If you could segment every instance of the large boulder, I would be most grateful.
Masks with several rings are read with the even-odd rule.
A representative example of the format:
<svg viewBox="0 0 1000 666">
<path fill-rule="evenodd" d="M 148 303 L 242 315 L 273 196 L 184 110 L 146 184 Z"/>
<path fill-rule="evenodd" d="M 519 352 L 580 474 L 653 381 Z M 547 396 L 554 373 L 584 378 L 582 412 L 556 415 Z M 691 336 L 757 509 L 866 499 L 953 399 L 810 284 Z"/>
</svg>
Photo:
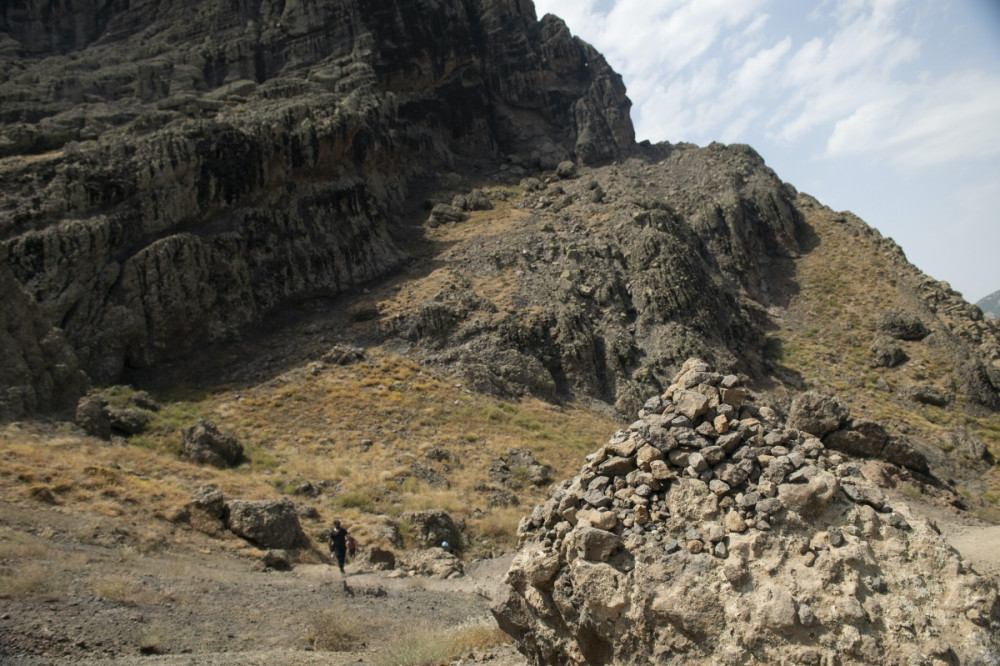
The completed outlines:
<svg viewBox="0 0 1000 666">
<path fill-rule="evenodd" d="M 204 533 L 216 536 L 224 529 L 225 507 L 225 500 L 221 491 L 213 486 L 203 486 L 196 489 L 192 494 L 190 500 L 184 507 L 183 515 L 187 522 L 195 529 Z"/>
<path fill-rule="evenodd" d="M 916 314 L 910 312 L 893 310 L 882 314 L 879 318 L 877 324 L 880 330 L 893 338 L 905 340 L 923 340 L 930 332 L 928 328 Z"/>
<path fill-rule="evenodd" d="M 121 408 L 108 410 L 108 417 L 113 430 L 129 436 L 142 433 L 151 420 L 150 414 L 146 411 L 142 409 L 134 407 L 125 407 Z"/>
<path fill-rule="evenodd" d="M 831 432 L 824 437 L 823 442 L 828 448 L 844 452 L 859 457 L 880 458 L 890 436 L 881 425 L 869 420 L 859 419 L 850 421 L 847 427 Z"/>
<path fill-rule="evenodd" d="M 588 458 L 578 475 L 562 484 L 519 524 L 520 545 L 491 610 L 530 664 L 645 664 L 842 663 L 873 664 L 926 663 L 928 655 L 942 655 L 943 663 L 1000 664 L 1000 599 L 996 588 L 969 570 L 932 524 L 917 517 L 906 505 L 890 500 L 857 466 L 798 429 L 785 428 L 775 420 L 747 419 L 735 425 L 740 441 L 727 447 L 716 446 L 705 423 L 716 423 L 718 408 L 711 407 L 693 423 L 671 424 L 677 405 L 671 401 L 660 414 L 646 414 Z M 650 460 L 645 437 L 653 420 L 677 442 L 665 457 Z M 653 475 L 653 463 L 668 466 L 668 474 Z M 684 435 L 691 429 L 701 432 L 702 441 Z M 605 465 L 612 455 L 629 464 Z"/>
<path fill-rule="evenodd" d="M 887 337 L 882 337 L 875 341 L 871 348 L 872 358 L 870 362 L 872 367 L 896 367 L 907 361 L 908 357 L 902 347 L 891 338 Z"/>
<path fill-rule="evenodd" d="M 111 423 L 108 412 L 107 401 L 98 395 L 91 394 L 81 397 L 77 404 L 75 416 L 75 423 L 89 435 L 106 440 L 111 438 Z"/>
<path fill-rule="evenodd" d="M 504 454 L 491 459 L 489 470 L 490 477 L 493 482 L 510 487 L 521 488 L 527 485 L 536 486 L 543 486 L 551 481 L 551 468 L 540 463 L 529 449 L 523 448 L 514 448 L 509 450 Z"/>
<path fill-rule="evenodd" d="M 243 452 L 242 446 L 233 435 L 220 432 L 214 424 L 207 421 L 201 420 L 195 424 L 182 429 L 182 454 L 193 462 L 213 465 L 217 467 L 235 466 L 242 460 Z"/>
<path fill-rule="evenodd" d="M 461 534 L 454 521 L 448 513 L 442 510 L 427 510 L 421 511 L 404 513 L 400 519 L 410 524 L 413 530 L 414 545 L 419 548 L 431 548 L 440 547 L 443 542 L 447 542 L 454 548 L 460 547 L 461 541 Z"/>
<path fill-rule="evenodd" d="M 226 524 L 233 533 L 249 541 L 261 549 L 291 549 L 302 545 L 305 540 L 295 506 L 290 500 L 285 498 L 278 500 L 231 500 L 225 503 Z"/>
<path fill-rule="evenodd" d="M 352 563 L 354 564 L 356 569 L 363 571 L 381 571 L 392 570 L 396 568 L 397 561 L 394 553 L 390 550 L 379 547 L 367 547 L 359 550 Z"/>
<path fill-rule="evenodd" d="M 817 391 L 807 391 L 797 395 L 792 402 L 787 421 L 788 427 L 797 429 L 813 435 L 817 437 L 821 437 L 841 427 L 849 417 L 849 408 L 836 397 L 826 395 Z"/>
<path fill-rule="evenodd" d="M 459 577 L 465 573 L 460 559 L 453 554 L 439 547 L 412 551 L 406 555 L 405 564 L 409 570 L 417 574 L 442 579 L 447 579 Z"/>
</svg>

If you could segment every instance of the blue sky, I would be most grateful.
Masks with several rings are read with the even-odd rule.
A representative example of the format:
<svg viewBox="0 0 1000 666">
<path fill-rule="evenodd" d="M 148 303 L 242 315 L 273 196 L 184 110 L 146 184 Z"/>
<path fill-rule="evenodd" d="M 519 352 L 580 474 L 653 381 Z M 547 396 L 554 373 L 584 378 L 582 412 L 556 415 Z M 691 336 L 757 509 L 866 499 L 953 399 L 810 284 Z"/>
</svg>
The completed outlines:
<svg viewBox="0 0 1000 666">
<path fill-rule="evenodd" d="M 751 144 L 784 180 L 836 210 L 850 210 L 901 245 L 909 260 L 934 278 L 948 282 L 972 303 L 1000 287 L 1000 0 L 601 0 L 534 0 L 539 18 L 549 12 L 564 19 L 573 33 L 594 45 L 623 77 L 630 97 L 637 139 L 704 144 L 714 141 Z"/>
</svg>

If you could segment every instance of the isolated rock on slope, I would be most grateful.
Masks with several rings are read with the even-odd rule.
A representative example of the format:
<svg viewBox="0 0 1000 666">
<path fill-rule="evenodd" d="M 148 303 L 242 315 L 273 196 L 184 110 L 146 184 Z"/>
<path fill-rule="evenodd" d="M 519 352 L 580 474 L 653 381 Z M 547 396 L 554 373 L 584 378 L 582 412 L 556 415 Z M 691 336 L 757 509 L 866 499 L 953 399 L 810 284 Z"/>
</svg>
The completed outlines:
<svg viewBox="0 0 1000 666">
<path fill-rule="evenodd" d="M 295 506 L 289 499 L 285 498 L 280 500 L 230 500 L 225 503 L 225 522 L 232 532 L 248 540 L 262 549 L 290 549 L 303 545 L 305 541 Z"/>
<path fill-rule="evenodd" d="M 464 169 L 496 170 L 505 160 L 535 168 L 574 158 L 583 162 L 609 161 L 632 150 L 634 138 L 623 81 L 595 50 L 573 36 L 555 16 L 537 20 L 531 3 L 493 0 L 385 3 L 360 0 L 284 3 L 266 0 L 222 4 L 180 0 L 137 6 L 88 0 L 67 6 L 20 2 L 0 8 L 0 158 L 0 252 L 19 286 L 35 300 L 39 323 L 60 329 L 82 368 L 97 382 L 110 382 L 210 341 L 230 339 L 283 302 L 317 294 L 335 294 L 385 274 L 406 258 L 399 243 L 412 212 L 410 199 L 436 187 L 433 174 Z M 41 378 L 24 392 L 4 375 L 4 387 L 26 395 L 8 399 L 16 413 L 62 407 Z M 36 338 L 11 338 L 12 355 L 29 358 Z"/>
<path fill-rule="evenodd" d="M 969 569 L 930 524 L 914 516 L 905 505 L 890 504 L 880 489 L 840 455 L 826 451 L 818 439 L 763 419 L 750 404 L 739 410 L 723 401 L 718 387 L 733 380 L 711 372 L 706 364 L 689 361 L 660 401 L 653 400 L 628 429 L 620 431 L 520 526 L 521 544 L 492 612 L 532 664 L 637 664 L 656 663 L 739 664 L 752 660 L 794 663 L 930 663 L 995 664 L 1000 658 L 1000 600 L 995 589 Z M 681 402 L 698 403 L 694 418 L 678 409 Z"/>
</svg>

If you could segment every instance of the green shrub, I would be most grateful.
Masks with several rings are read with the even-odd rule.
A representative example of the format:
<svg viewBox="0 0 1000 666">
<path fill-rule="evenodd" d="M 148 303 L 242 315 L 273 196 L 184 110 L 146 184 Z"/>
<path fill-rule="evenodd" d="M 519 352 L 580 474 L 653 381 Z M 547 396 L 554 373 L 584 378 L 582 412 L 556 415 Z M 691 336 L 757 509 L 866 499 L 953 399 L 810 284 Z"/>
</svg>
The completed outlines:
<svg viewBox="0 0 1000 666">
<path fill-rule="evenodd" d="M 355 508 L 364 511 L 370 511 L 374 503 L 371 497 L 366 493 L 362 491 L 349 491 L 338 495 L 333 500 L 334 505 L 343 508 Z"/>
</svg>

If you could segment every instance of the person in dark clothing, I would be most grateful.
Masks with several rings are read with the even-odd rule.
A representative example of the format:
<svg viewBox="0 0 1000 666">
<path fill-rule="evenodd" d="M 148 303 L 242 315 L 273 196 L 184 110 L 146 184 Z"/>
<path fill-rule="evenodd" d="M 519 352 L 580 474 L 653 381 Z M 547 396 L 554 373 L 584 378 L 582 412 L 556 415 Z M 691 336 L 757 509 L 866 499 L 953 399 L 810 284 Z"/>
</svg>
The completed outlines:
<svg viewBox="0 0 1000 666">
<path fill-rule="evenodd" d="M 331 554 L 336 558 L 341 575 L 345 573 L 344 567 L 347 550 L 347 542 L 348 533 L 347 529 L 342 526 L 340 520 L 335 520 L 333 528 L 330 533 L 329 538 L 329 545 Z"/>
</svg>

